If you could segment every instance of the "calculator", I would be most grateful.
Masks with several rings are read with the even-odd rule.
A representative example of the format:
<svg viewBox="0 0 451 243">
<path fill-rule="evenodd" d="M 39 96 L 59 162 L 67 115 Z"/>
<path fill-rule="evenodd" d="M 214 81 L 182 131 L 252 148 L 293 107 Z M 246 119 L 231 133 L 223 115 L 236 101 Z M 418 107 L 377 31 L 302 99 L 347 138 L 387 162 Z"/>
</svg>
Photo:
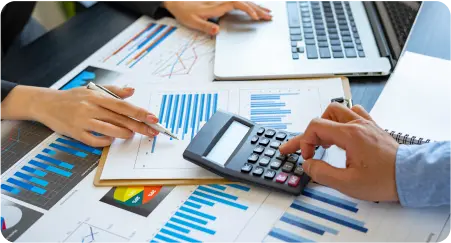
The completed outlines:
<svg viewBox="0 0 451 243">
<path fill-rule="evenodd" d="M 247 119 L 237 115 L 222 111 L 217 111 L 210 119 L 200 130 L 192 140 L 184 152 L 183 157 L 187 160 L 201 167 L 230 180 L 260 186 L 295 195 L 299 195 L 310 180 L 309 176 L 305 174 L 302 167 L 303 159 L 301 155 L 302 151 L 298 151 L 292 154 L 282 155 L 278 150 L 279 146 L 293 137 L 299 134 L 265 127 L 257 124 Z M 314 159 L 322 159 L 326 149 L 320 147 L 316 147 Z"/>
</svg>

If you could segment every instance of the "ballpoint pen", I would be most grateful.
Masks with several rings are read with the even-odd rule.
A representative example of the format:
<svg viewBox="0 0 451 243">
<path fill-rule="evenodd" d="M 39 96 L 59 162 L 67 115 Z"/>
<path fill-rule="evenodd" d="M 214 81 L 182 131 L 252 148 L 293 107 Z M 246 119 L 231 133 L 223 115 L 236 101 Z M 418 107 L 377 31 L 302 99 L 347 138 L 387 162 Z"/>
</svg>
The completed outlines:
<svg viewBox="0 0 451 243">
<path fill-rule="evenodd" d="M 101 86 L 93 83 L 91 82 L 89 82 L 87 86 L 88 89 L 94 90 L 102 93 L 109 96 L 122 100 L 122 98 L 112 92 L 104 87 Z M 178 137 L 165 128 L 160 124 L 158 123 L 154 124 L 150 124 L 145 122 L 142 123 L 144 123 L 147 125 L 163 134 L 164 134 L 174 139 L 179 140 Z M 135 120 L 137 119 L 131 118 Z"/>
</svg>

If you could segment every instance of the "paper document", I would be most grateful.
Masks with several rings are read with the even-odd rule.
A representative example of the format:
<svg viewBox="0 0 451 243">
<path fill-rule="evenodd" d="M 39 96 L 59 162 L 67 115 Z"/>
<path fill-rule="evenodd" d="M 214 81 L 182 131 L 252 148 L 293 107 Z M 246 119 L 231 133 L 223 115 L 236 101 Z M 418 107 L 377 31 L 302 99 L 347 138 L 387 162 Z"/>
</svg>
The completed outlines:
<svg viewBox="0 0 451 243">
<path fill-rule="evenodd" d="M 133 82 L 136 92 L 128 101 L 154 112 L 159 117 L 160 123 L 179 137 L 179 141 L 173 140 L 166 136 L 159 136 L 153 139 L 137 134 L 131 139 L 127 140 L 116 139 L 112 145 L 100 179 L 162 179 L 217 178 L 217 176 L 183 159 L 182 155 L 184 150 L 200 129 L 218 109 L 235 113 L 270 128 L 286 130 L 296 132 L 302 132 L 313 118 L 319 117 L 333 98 L 343 96 L 343 87 L 341 78 L 322 80 L 284 81 L 262 81 L 256 86 L 254 81 L 218 82 L 200 85 L 181 84 L 160 86 L 138 81 Z"/>
<path fill-rule="evenodd" d="M 451 107 L 450 103 L 451 91 L 451 62 L 446 60 L 431 57 L 409 52 L 406 52 L 400 60 L 394 72 L 390 78 L 370 114 L 378 124 L 382 128 L 426 139 L 437 140 L 450 140 L 451 125 L 450 113 Z"/>
</svg>

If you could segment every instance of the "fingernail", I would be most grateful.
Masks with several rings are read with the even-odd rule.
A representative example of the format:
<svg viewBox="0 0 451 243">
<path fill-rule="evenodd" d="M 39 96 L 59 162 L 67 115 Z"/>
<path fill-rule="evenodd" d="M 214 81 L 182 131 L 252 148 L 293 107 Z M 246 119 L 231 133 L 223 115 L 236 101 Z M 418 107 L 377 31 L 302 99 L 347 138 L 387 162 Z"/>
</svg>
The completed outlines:
<svg viewBox="0 0 451 243">
<path fill-rule="evenodd" d="M 218 33 L 219 29 L 217 26 L 212 26 L 211 30 L 210 31 L 210 35 L 216 35 Z"/>
<path fill-rule="evenodd" d="M 135 88 L 131 87 L 124 87 L 123 90 L 125 90 L 127 92 L 134 92 L 135 90 Z"/>
<path fill-rule="evenodd" d="M 146 118 L 147 121 L 153 123 L 157 123 L 158 122 L 158 118 L 153 115 L 148 115 Z"/>
</svg>

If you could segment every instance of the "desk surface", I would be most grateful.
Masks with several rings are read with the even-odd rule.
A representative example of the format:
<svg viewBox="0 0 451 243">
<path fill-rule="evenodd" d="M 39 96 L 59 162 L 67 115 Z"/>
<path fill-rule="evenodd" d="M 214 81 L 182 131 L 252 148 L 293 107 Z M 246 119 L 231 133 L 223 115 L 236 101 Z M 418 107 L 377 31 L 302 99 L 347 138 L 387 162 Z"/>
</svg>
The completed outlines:
<svg viewBox="0 0 451 243">
<path fill-rule="evenodd" d="M 88 10 L 75 16 L 64 24 L 46 34 L 30 45 L 17 51 L 8 53 L 2 61 L 1 68 L 1 79 L 9 80 L 23 84 L 46 87 L 50 86 L 105 44 L 139 17 L 129 12 L 114 8 L 104 3 L 98 3 Z M 450 12 L 444 4 L 439 2 L 425 2 L 423 8 L 419 23 L 414 30 L 406 50 L 450 60 Z M 388 77 L 368 77 L 364 78 L 351 78 L 351 90 L 355 104 L 360 104 L 370 111 L 382 91 Z"/>
</svg>

